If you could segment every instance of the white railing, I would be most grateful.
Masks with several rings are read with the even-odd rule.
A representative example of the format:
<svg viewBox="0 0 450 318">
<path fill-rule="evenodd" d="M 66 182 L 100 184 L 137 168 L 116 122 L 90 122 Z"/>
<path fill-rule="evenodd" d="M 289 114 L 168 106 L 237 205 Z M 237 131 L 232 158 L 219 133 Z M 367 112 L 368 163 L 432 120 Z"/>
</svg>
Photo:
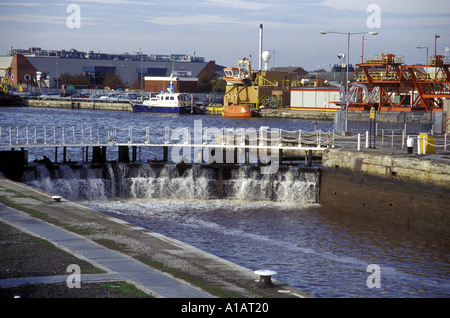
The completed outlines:
<svg viewBox="0 0 450 318">
<path fill-rule="evenodd" d="M 30 127 L 0 127 L 0 148 L 41 147 L 75 147 L 98 146 L 171 146 L 216 147 L 221 145 L 232 146 L 236 148 L 263 148 L 321 150 L 334 146 L 334 132 L 325 132 L 318 130 L 314 132 L 307 132 L 302 130 L 288 131 L 281 129 L 270 129 L 266 127 L 262 127 L 258 130 L 251 128 L 232 129 L 228 128 L 203 128 L 191 130 L 187 127 L 174 129 L 169 127 L 161 129 L 154 129 L 150 127 L 135 127 L 131 126 L 124 128 L 87 127 L 79 126 L 66 127 L 48 126 L 38 127 L 34 126 Z"/>
</svg>

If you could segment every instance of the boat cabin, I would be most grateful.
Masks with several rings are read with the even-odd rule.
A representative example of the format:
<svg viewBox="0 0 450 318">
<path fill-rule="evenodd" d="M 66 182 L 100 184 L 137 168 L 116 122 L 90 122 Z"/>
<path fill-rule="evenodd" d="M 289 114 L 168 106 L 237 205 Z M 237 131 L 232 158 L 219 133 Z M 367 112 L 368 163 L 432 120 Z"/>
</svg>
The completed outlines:
<svg viewBox="0 0 450 318">
<path fill-rule="evenodd" d="M 167 92 L 159 94 L 158 94 L 150 99 L 149 104 L 156 106 L 174 106 L 172 107 L 179 106 L 189 106 L 191 103 L 191 99 L 189 95 L 181 93 L 176 93 Z"/>
</svg>

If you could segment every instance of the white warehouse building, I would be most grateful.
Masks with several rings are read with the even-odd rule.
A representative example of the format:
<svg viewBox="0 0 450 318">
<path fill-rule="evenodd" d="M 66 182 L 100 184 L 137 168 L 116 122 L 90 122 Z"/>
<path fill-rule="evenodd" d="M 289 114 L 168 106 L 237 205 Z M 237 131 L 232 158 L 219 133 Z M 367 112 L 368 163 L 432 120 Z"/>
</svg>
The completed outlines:
<svg viewBox="0 0 450 318">
<path fill-rule="evenodd" d="M 290 109 L 309 110 L 332 111 L 341 110 L 339 105 L 341 96 L 341 92 L 340 88 L 336 87 L 297 87 L 295 88 L 291 88 L 290 105 Z"/>
</svg>

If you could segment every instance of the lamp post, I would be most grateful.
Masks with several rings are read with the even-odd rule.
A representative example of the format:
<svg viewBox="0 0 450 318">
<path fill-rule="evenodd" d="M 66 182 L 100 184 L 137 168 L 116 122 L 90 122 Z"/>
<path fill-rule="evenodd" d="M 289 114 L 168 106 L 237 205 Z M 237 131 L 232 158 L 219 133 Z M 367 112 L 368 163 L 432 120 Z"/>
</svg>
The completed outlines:
<svg viewBox="0 0 450 318">
<path fill-rule="evenodd" d="M 139 52 L 133 52 L 140 55 L 140 86 L 141 100 L 143 100 L 143 59 L 142 52 L 141 48 L 139 48 Z"/>
<path fill-rule="evenodd" d="M 436 57 L 437 53 L 437 47 L 436 49 L 437 42 L 437 38 L 440 38 L 440 36 L 436 34 L 435 33 L 434 40 L 434 54 Z"/>
<path fill-rule="evenodd" d="M 340 34 L 347 35 L 347 53 L 346 74 L 346 87 L 345 91 L 346 109 L 345 130 L 347 133 L 348 129 L 348 104 L 349 106 L 348 97 L 348 92 L 349 70 L 349 66 L 350 58 L 349 60 L 350 44 L 350 39 L 351 35 L 360 34 L 365 34 L 376 35 L 379 33 L 377 32 L 344 32 L 324 31 L 320 31 L 320 33 L 324 35 L 329 34 Z"/>
<path fill-rule="evenodd" d="M 422 46 L 418 46 L 415 48 L 420 49 L 426 49 L 426 59 L 428 59 L 428 58 L 429 54 L 428 56 L 429 48 L 428 47 Z M 427 61 L 426 62 L 427 64 Z"/>
</svg>

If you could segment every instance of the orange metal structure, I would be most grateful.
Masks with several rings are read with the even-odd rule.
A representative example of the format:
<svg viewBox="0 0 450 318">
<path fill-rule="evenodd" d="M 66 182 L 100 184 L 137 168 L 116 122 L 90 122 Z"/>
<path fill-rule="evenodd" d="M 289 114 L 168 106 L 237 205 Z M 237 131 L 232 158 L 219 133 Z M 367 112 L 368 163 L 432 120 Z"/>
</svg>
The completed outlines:
<svg viewBox="0 0 450 318">
<path fill-rule="evenodd" d="M 442 111 L 442 98 L 450 98 L 450 65 L 443 55 L 436 55 L 428 57 L 427 65 L 405 65 L 403 56 L 397 56 L 393 54 L 382 54 L 381 56 L 371 57 L 367 58 L 365 62 L 357 65 L 355 70 L 356 82 L 349 92 L 347 100 L 343 101 L 349 103 L 348 110 L 368 110 L 373 106 L 379 111 L 411 111 L 415 110 L 430 111 Z"/>
</svg>

